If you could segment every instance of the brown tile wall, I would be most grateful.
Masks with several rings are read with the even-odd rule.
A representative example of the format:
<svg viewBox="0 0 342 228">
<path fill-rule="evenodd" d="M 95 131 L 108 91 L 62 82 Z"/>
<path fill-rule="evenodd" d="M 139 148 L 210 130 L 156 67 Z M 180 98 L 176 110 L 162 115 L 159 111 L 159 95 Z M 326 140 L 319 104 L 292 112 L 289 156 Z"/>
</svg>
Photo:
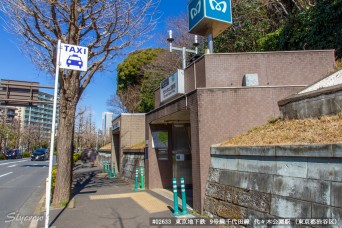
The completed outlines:
<svg viewBox="0 0 342 228">
<path fill-rule="evenodd" d="M 195 90 L 195 65 L 193 64 L 191 65 L 190 65 L 184 73 L 184 89 L 185 93 L 188 93 L 194 90 Z"/>
<path fill-rule="evenodd" d="M 154 102 L 154 107 L 156 108 L 160 106 L 160 89 L 157 89 L 155 92 L 154 99 L 155 97 Z"/>
<path fill-rule="evenodd" d="M 283 52 L 246 53 L 213 54 L 205 55 L 206 87 L 227 87 L 231 86 L 238 87 L 242 85 L 243 76 L 247 73 L 258 73 L 259 79 L 259 85 L 263 86 L 270 85 L 308 85 L 323 77 L 334 70 L 335 64 L 334 50 L 322 50 L 320 51 L 305 51 Z"/>
<path fill-rule="evenodd" d="M 277 105 L 277 101 L 298 91 L 304 87 L 286 87 L 282 88 L 251 88 L 229 89 L 198 89 L 198 129 L 199 133 L 198 142 L 199 146 L 200 162 L 196 165 L 200 167 L 199 174 L 201 186 L 200 190 L 201 198 L 200 196 L 201 207 L 195 208 L 199 210 L 202 209 L 203 205 L 205 186 L 210 164 L 210 146 L 221 142 L 228 138 L 239 134 L 252 128 L 263 124 L 272 118 L 278 117 L 280 113 Z M 194 201 L 197 199 L 194 196 Z"/>
<path fill-rule="evenodd" d="M 128 115 L 124 114 L 114 121 L 114 123 L 120 120 L 120 125 L 119 138 L 117 138 L 121 141 L 118 142 L 118 140 L 113 140 L 115 145 L 119 144 L 120 150 L 119 148 L 120 154 L 121 155 L 117 156 L 118 160 L 117 163 L 119 164 L 118 171 L 121 172 L 122 168 L 122 166 L 123 148 L 131 146 L 139 143 L 143 141 L 145 141 L 145 115 Z"/>
</svg>

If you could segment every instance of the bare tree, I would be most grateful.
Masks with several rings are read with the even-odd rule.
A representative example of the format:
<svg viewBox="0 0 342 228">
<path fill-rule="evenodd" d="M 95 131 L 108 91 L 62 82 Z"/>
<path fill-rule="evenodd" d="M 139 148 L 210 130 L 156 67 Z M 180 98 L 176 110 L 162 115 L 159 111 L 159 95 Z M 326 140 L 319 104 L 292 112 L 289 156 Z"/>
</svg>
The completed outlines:
<svg viewBox="0 0 342 228">
<path fill-rule="evenodd" d="M 56 62 L 56 47 L 58 40 L 73 45 L 87 46 L 89 51 L 88 71 L 84 72 L 65 70 L 60 70 L 59 89 L 59 104 L 60 108 L 57 150 L 59 155 L 58 170 L 53 199 L 54 204 L 69 201 L 71 194 L 72 172 L 72 149 L 74 129 L 74 120 L 77 104 L 82 94 L 92 79 L 95 73 L 107 69 L 111 62 L 109 61 L 118 55 L 123 54 L 124 48 L 142 43 L 138 42 L 147 39 L 156 22 L 156 10 L 159 0 L 125 0 L 121 1 L 93 0 L 82 1 L 78 0 L 1 0 L 0 9 L 7 17 L 6 21 L 8 30 L 18 34 L 25 52 L 39 68 L 53 74 Z"/>
<path fill-rule="evenodd" d="M 77 111 L 77 112 L 75 120 L 75 137 L 74 144 L 76 147 L 76 149 L 82 151 L 82 148 L 89 147 L 90 147 L 94 148 L 96 144 L 96 128 L 95 123 L 93 120 L 92 110 L 88 107 L 80 107 Z"/>
<path fill-rule="evenodd" d="M 119 91 L 115 94 L 110 97 L 110 98 L 107 102 L 107 106 L 109 107 L 109 111 L 113 112 L 114 114 L 118 114 L 130 112 L 131 113 L 135 113 L 139 112 L 140 91 L 140 85 L 130 85 L 123 91 Z"/>
</svg>

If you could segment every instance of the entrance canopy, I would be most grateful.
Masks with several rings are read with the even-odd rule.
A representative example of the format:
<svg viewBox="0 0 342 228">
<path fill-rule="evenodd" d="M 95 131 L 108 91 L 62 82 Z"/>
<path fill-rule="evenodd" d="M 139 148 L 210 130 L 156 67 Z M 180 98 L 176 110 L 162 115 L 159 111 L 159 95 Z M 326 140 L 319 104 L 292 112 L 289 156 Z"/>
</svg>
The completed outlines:
<svg viewBox="0 0 342 228">
<path fill-rule="evenodd" d="M 190 111 L 188 110 L 183 110 L 178 112 L 170 114 L 171 115 L 164 116 L 158 119 L 152 121 L 151 124 L 181 124 L 190 123 Z"/>
</svg>

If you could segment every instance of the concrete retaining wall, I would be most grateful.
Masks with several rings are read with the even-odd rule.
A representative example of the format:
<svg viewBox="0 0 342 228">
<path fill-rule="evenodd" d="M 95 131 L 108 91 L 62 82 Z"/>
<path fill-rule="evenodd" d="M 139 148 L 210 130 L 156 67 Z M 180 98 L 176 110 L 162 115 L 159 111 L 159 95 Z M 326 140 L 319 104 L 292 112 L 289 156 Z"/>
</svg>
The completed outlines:
<svg viewBox="0 0 342 228">
<path fill-rule="evenodd" d="M 335 218 L 342 226 L 342 144 L 335 145 L 276 146 L 256 147 L 211 147 L 211 166 L 206 188 L 204 210 L 209 216 L 233 219 L 250 219 L 253 223 L 254 219 L 293 218 L 309 219 L 314 218 Z"/>
<path fill-rule="evenodd" d="M 296 94 L 290 97 L 280 101 L 278 103 L 283 118 L 295 119 L 299 119 L 313 117 L 319 117 L 325 115 L 331 115 L 336 114 L 342 112 L 342 85 L 337 85 L 337 86 L 326 88 L 303 94 Z"/>
<path fill-rule="evenodd" d="M 132 152 L 128 153 L 124 153 L 122 162 L 123 160 L 122 166 L 123 168 L 121 172 L 120 171 L 120 176 L 125 179 L 130 181 L 131 180 L 135 180 L 135 172 L 136 168 L 143 167 L 144 167 L 144 154 L 142 153 L 137 153 Z"/>
</svg>

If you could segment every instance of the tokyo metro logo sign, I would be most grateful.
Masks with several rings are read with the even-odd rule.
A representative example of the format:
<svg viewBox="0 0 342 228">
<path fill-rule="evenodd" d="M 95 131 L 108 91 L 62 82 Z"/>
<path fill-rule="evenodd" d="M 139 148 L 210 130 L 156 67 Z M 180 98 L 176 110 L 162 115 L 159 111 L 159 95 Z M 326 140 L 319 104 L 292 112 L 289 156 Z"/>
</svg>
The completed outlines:
<svg viewBox="0 0 342 228">
<path fill-rule="evenodd" d="M 205 36 L 211 33 L 215 36 L 221 33 L 221 32 L 232 24 L 231 0 L 191 0 L 188 5 L 188 18 L 189 32 L 193 34 Z"/>
<path fill-rule="evenodd" d="M 219 2 L 219 3 L 215 0 L 209 0 L 210 6 L 212 10 L 222 11 L 220 12 L 225 13 L 227 9 L 227 3 L 224 1 Z"/>
</svg>

